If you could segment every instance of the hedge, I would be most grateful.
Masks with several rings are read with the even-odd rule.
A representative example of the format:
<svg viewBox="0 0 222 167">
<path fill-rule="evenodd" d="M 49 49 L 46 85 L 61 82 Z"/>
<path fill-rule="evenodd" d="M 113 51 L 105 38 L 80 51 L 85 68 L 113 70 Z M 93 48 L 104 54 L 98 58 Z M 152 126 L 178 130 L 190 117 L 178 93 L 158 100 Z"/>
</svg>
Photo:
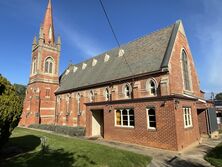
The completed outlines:
<svg viewBox="0 0 222 167">
<path fill-rule="evenodd" d="M 85 128 L 83 127 L 78 126 L 76 127 L 63 126 L 48 124 L 33 124 L 28 127 L 31 128 L 32 128 L 45 130 L 50 131 L 61 134 L 72 136 L 85 136 Z"/>
</svg>

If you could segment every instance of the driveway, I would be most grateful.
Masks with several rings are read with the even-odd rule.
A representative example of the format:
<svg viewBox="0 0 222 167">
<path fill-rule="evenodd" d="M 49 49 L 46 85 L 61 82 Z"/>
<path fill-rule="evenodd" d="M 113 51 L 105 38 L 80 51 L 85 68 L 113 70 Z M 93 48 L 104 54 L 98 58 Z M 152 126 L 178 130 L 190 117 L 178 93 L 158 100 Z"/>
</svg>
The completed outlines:
<svg viewBox="0 0 222 167">
<path fill-rule="evenodd" d="M 186 150 L 181 153 L 170 151 L 153 148 L 144 147 L 136 145 L 132 145 L 123 143 L 116 142 L 103 140 L 98 140 L 92 141 L 101 144 L 107 145 L 108 146 L 126 150 L 146 155 L 153 157 L 152 163 L 148 166 L 153 167 L 214 167 L 208 163 L 208 162 L 203 159 L 204 155 L 212 148 L 213 148 L 221 142 L 222 142 L 222 137 L 219 138 L 221 139 L 215 140 L 207 138 L 203 138 L 203 139 L 202 143 L 197 146 L 190 148 Z"/>
</svg>

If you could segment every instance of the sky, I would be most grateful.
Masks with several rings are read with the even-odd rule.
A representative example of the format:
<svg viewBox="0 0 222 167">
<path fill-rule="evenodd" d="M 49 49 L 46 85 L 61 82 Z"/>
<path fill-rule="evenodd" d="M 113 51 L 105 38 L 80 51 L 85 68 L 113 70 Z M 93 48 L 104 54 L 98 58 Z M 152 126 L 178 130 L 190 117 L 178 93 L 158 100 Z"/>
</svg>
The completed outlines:
<svg viewBox="0 0 222 167">
<path fill-rule="evenodd" d="M 175 23 L 178 18 L 182 20 L 192 53 L 194 59 L 202 90 L 206 92 L 222 92 L 222 9 L 222 0 L 102 0 L 106 9 L 118 39 L 121 44 L 127 43 L 140 37 Z M 60 75 L 70 63 L 76 64 L 113 48 L 117 46 L 104 14 L 100 5 L 99 0 L 52 0 L 54 25 L 56 36 L 60 35 L 62 40 L 62 48 L 60 60 Z M 0 0 L 0 73 L 13 83 L 24 84 L 28 84 L 31 62 L 31 48 L 34 35 L 38 35 L 40 26 L 43 20 L 48 0 Z"/>
</svg>

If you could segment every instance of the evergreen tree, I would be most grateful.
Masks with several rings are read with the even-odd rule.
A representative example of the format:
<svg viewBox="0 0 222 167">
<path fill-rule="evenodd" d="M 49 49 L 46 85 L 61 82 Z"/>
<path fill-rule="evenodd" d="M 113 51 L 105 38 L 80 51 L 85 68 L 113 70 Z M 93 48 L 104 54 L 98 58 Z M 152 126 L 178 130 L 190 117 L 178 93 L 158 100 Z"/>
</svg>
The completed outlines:
<svg viewBox="0 0 222 167">
<path fill-rule="evenodd" d="M 217 94 L 216 93 L 215 99 L 218 100 L 222 100 L 222 92 Z"/>
<path fill-rule="evenodd" d="M 22 101 L 20 97 L 17 94 L 14 86 L 10 84 L 10 82 L 0 74 L 0 144 L 1 142 L 0 147 L 1 147 L 7 142 L 14 128 L 17 126 L 20 119 L 20 116 L 22 112 Z"/>
<path fill-rule="evenodd" d="M 17 96 L 18 94 L 21 98 L 22 102 L 24 101 L 25 97 L 26 90 L 26 86 L 19 84 L 14 84 L 16 92 L 17 92 Z"/>
</svg>

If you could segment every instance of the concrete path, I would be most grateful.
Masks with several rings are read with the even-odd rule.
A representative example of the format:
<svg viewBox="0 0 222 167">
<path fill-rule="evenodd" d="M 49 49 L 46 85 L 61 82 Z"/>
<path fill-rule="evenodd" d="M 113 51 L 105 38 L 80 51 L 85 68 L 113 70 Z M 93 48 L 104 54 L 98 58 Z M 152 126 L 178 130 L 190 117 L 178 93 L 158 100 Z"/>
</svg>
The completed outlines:
<svg viewBox="0 0 222 167">
<path fill-rule="evenodd" d="M 188 149 L 182 153 L 175 152 L 158 149 L 139 146 L 122 143 L 103 140 L 98 140 L 100 139 L 93 141 L 93 142 L 117 148 L 134 152 L 141 154 L 147 155 L 153 157 L 152 163 L 148 166 L 153 167 L 214 167 L 208 163 L 208 162 L 204 160 L 204 156 L 210 149 L 215 147 L 217 145 L 222 142 L 222 137 L 219 138 L 221 139 L 216 140 L 205 138 L 203 139 L 202 143 L 197 146 Z"/>
</svg>

